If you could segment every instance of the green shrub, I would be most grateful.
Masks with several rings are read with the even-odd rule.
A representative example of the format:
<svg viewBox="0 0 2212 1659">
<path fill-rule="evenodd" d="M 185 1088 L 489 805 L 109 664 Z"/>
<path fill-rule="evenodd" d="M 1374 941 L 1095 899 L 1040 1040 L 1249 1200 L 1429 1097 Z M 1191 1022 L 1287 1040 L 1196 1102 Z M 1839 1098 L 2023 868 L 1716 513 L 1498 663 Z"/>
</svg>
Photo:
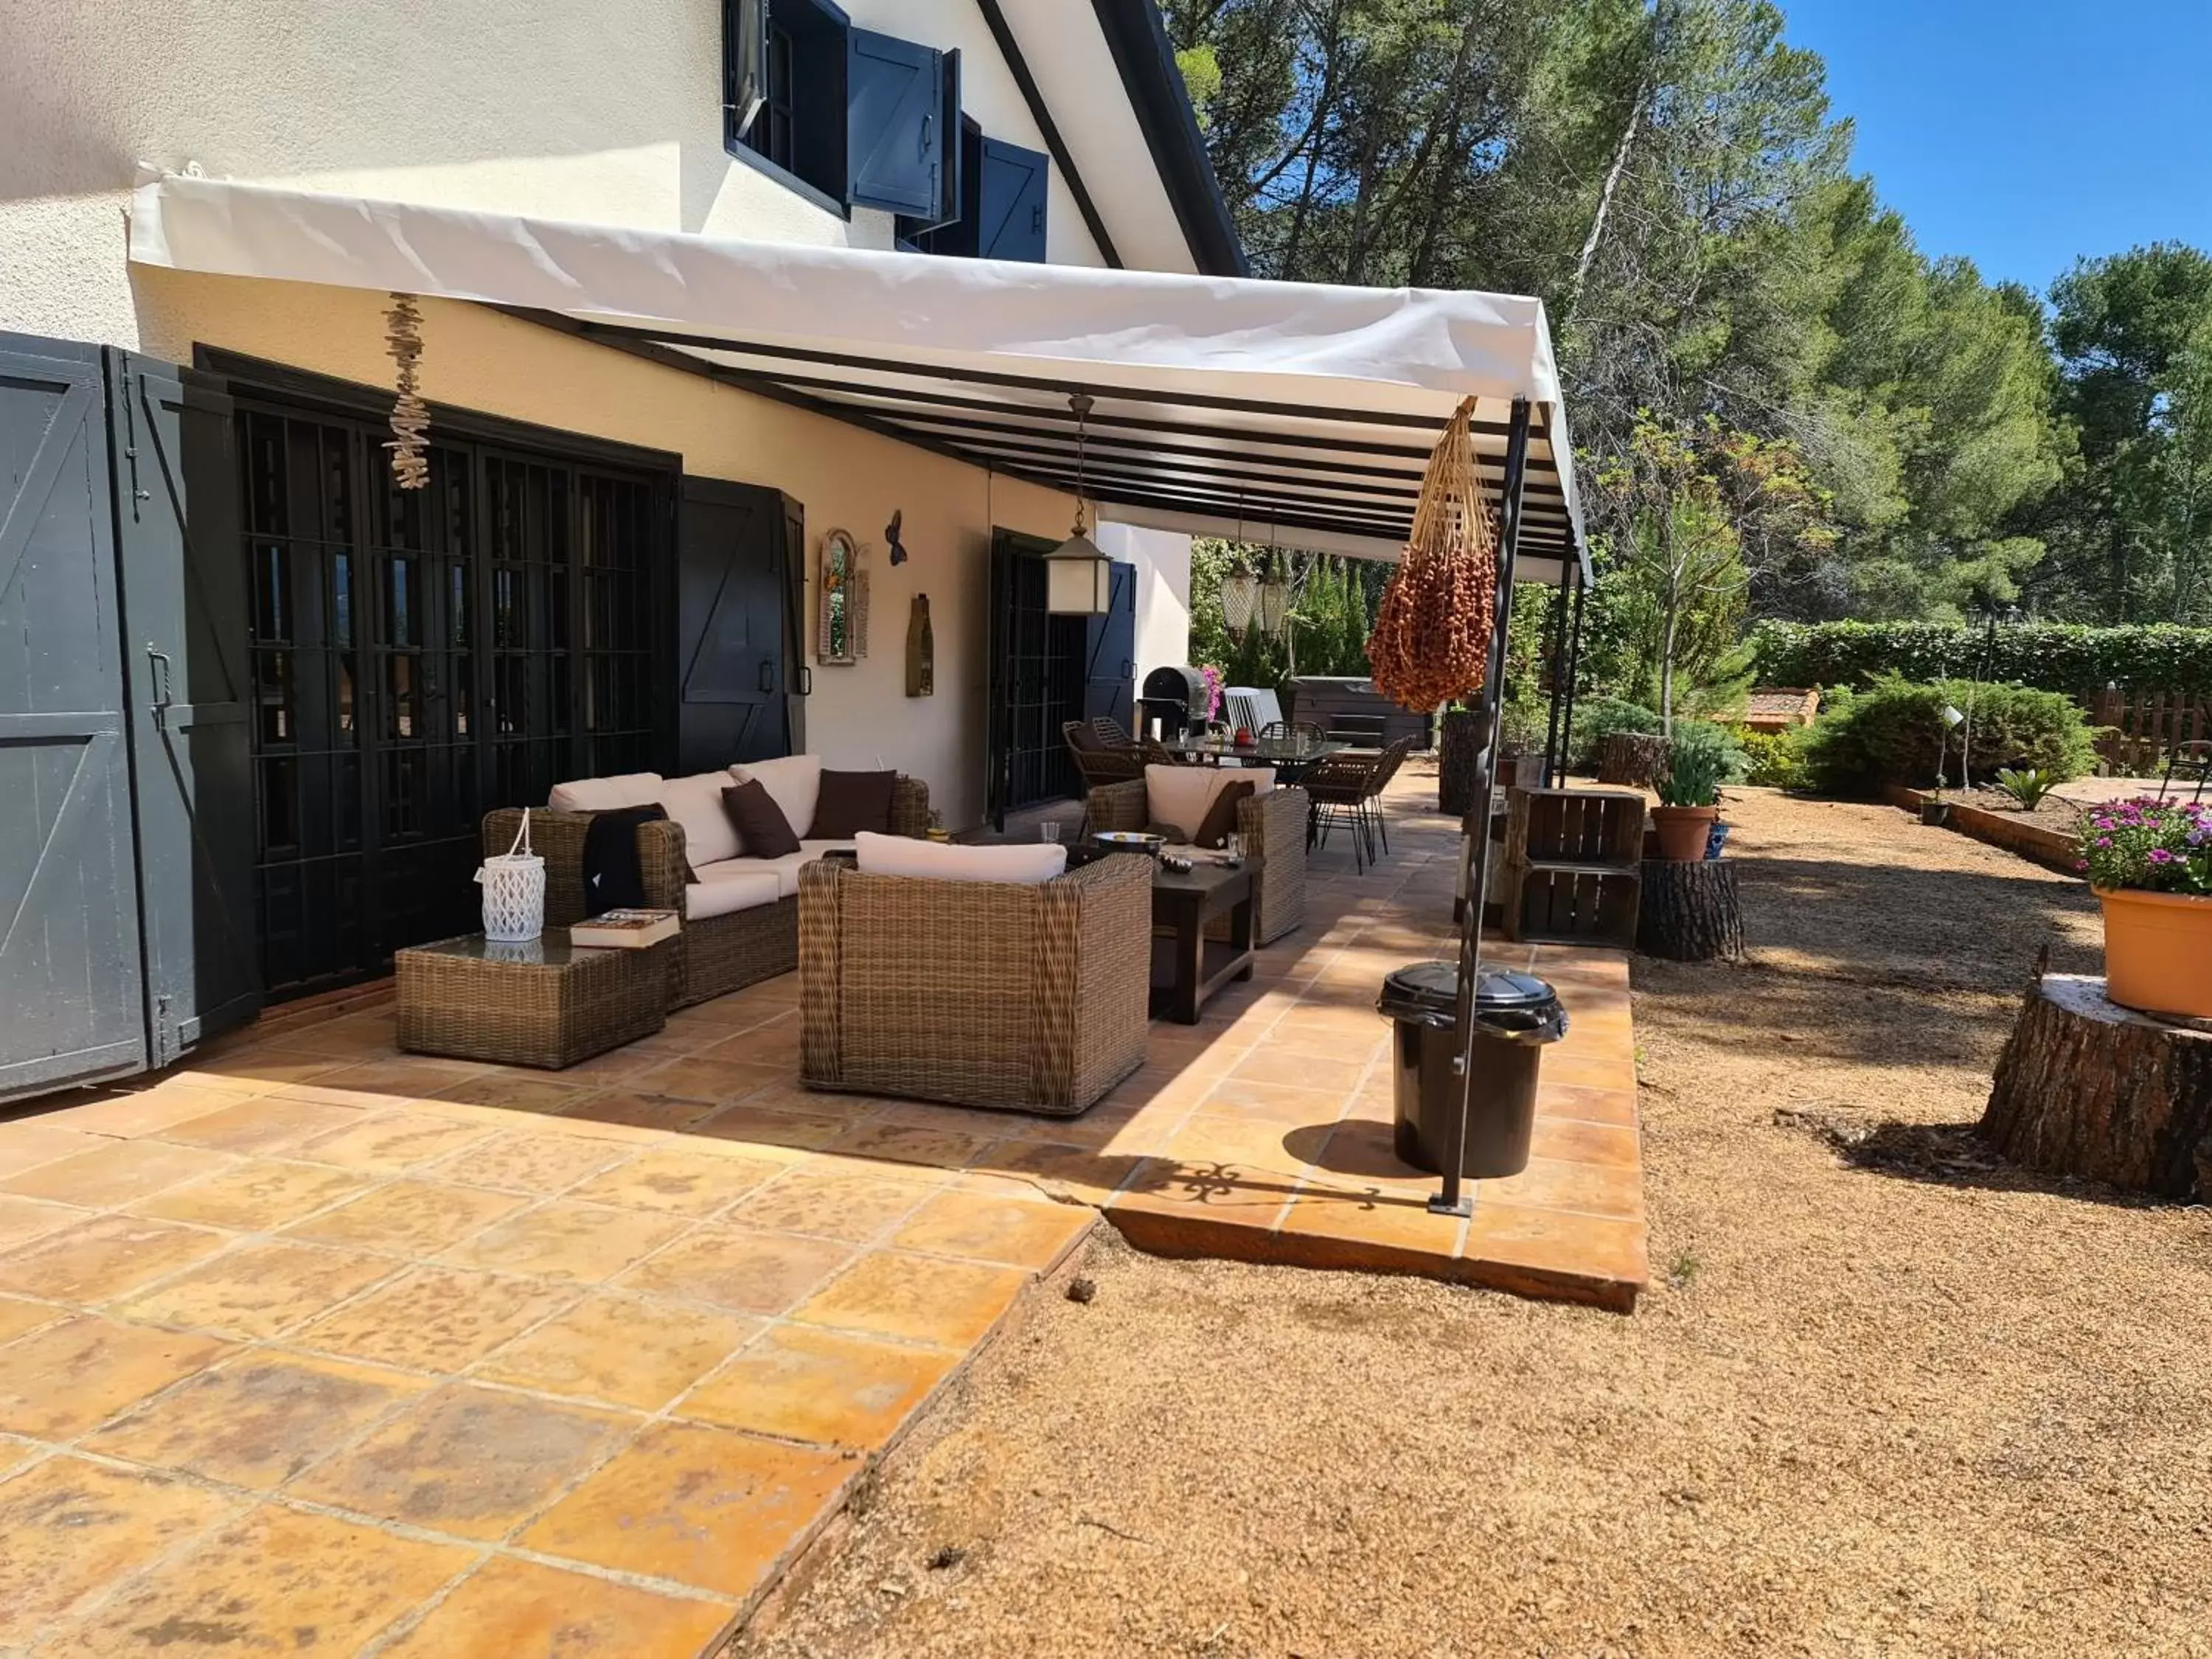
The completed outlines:
<svg viewBox="0 0 2212 1659">
<path fill-rule="evenodd" d="M 2109 684 L 2143 690 L 2212 691 L 2212 629 L 2163 624 L 2108 628 L 2049 623 L 2021 623 L 1997 627 L 1986 678 L 2087 697 Z M 1810 624 L 1765 620 L 1754 624 L 1751 635 L 1758 684 L 1775 687 L 1863 687 L 1888 674 L 1923 683 L 1981 674 L 1988 635 L 1982 626 L 1922 623 L 1873 623 L 1846 622 Z"/>
<path fill-rule="evenodd" d="M 1754 786 L 1802 789 L 1808 780 L 1797 728 L 1769 732 L 1741 726 L 1732 728 L 1732 738 L 1745 756 L 1744 782 Z"/>
<path fill-rule="evenodd" d="M 1655 734 L 1662 730 L 1662 718 L 1651 709 L 1622 698 L 1601 696 L 1577 703 L 1574 711 L 1573 752 L 1570 761 L 1573 770 L 1587 774 L 1594 772 L 1606 737 L 1620 732 Z"/>
<path fill-rule="evenodd" d="M 1956 782 L 1969 727 L 1947 726 L 1942 716 L 1946 704 L 1972 711 L 1971 736 L 1973 778 L 1986 781 L 2004 768 L 2049 771 L 2057 781 L 2084 775 L 2094 766 L 2090 728 L 2081 709 L 2063 695 L 2014 685 L 1949 681 L 1922 684 L 1888 676 L 1863 692 L 1838 694 L 1801 740 L 1808 774 L 1814 787 L 1827 793 L 1869 793 L 1891 782 L 1926 788 L 1936 782 L 1940 750 L 1945 779 Z"/>
</svg>

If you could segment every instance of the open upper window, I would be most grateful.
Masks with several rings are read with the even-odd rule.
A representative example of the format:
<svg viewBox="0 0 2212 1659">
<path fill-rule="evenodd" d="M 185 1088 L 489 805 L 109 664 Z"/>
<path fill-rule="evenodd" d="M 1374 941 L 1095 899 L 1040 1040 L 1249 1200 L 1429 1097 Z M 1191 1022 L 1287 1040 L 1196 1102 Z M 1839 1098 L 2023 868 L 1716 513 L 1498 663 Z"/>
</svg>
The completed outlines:
<svg viewBox="0 0 2212 1659">
<path fill-rule="evenodd" d="M 848 20 L 831 0 L 725 0 L 726 148 L 748 150 L 840 212 L 844 209 L 848 172 L 845 118 Z"/>
<path fill-rule="evenodd" d="M 959 210 L 955 219 L 915 238 L 918 250 L 936 254 L 1041 263 L 1047 260 L 1047 217 L 1050 164 L 1047 155 L 988 137 L 971 120 L 963 123 L 959 173 Z"/>
<path fill-rule="evenodd" d="M 945 222 L 959 210 L 960 54 L 854 27 L 832 0 L 724 0 L 726 144 L 732 152 L 752 157 L 834 211 L 865 205 L 901 216 L 909 234 Z"/>
</svg>

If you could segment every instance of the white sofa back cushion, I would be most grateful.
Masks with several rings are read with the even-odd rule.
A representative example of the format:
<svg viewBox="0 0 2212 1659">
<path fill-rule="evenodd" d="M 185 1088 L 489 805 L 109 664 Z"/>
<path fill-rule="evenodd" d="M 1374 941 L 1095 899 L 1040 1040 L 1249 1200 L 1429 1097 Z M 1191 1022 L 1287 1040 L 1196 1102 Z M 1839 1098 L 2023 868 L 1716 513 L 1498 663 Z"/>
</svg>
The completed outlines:
<svg viewBox="0 0 2212 1659">
<path fill-rule="evenodd" d="M 660 775 L 647 772 L 574 781 L 556 784 L 550 793 L 548 805 L 550 810 L 567 812 L 600 811 L 653 804 L 658 800 L 664 781 Z"/>
<path fill-rule="evenodd" d="M 813 755 L 799 755 L 731 766 L 727 774 L 738 782 L 757 781 L 781 811 L 794 837 L 804 840 L 809 836 L 817 810 L 822 768 L 819 757 Z"/>
<path fill-rule="evenodd" d="M 664 781 L 657 799 L 672 819 L 679 824 L 684 831 L 686 859 L 695 871 L 702 866 L 734 858 L 740 853 L 739 839 L 722 804 L 721 791 L 732 786 L 728 772 L 720 770 Z"/>
<path fill-rule="evenodd" d="M 1265 767 L 1231 769 L 1148 764 L 1145 769 L 1149 821 L 1175 829 L 1184 843 L 1193 840 L 1218 792 L 1231 782 L 1251 782 L 1255 796 L 1269 793 L 1274 786 L 1275 769 Z"/>
<path fill-rule="evenodd" d="M 856 838 L 859 869 L 866 873 L 962 882 L 1039 884 L 1063 874 L 1067 862 L 1066 847 L 1046 843 L 980 847 L 938 843 L 907 837 L 862 832 Z"/>
</svg>

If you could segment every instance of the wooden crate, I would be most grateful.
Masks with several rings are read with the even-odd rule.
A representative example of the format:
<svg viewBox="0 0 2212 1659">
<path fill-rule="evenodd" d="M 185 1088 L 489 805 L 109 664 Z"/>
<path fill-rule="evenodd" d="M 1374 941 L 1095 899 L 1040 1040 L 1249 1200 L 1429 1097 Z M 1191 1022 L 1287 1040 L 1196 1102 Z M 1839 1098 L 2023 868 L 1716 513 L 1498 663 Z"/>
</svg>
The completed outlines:
<svg viewBox="0 0 2212 1659">
<path fill-rule="evenodd" d="M 1644 796 L 1636 792 L 1516 788 L 1509 792 L 1498 889 L 1498 920 L 1508 938 L 1521 942 L 1599 944 L 1630 950 L 1635 944 L 1640 900 L 1640 873 L 1646 810 Z"/>
<path fill-rule="evenodd" d="M 1643 795 L 1632 791 L 1515 788 L 1509 791 L 1506 840 L 1509 854 L 1532 864 L 1553 863 L 1632 868 L 1640 861 L 1646 805 Z"/>
</svg>

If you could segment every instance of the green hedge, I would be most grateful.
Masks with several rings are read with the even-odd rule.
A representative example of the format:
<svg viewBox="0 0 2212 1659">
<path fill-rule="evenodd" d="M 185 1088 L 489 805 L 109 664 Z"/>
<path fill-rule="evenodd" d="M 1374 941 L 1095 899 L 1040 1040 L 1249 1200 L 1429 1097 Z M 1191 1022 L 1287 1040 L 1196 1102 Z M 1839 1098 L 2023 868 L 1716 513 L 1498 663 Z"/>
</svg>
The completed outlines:
<svg viewBox="0 0 2212 1659">
<path fill-rule="evenodd" d="M 1972 708 L 1972 765 L 1975 781 L 1987 781 L 2002 768 L 2045 769 L 2063 780 L 2084 775 L 2094 768 L 2094 756 L 2086 718 L 2077 704 L 2062 694 L 2016 686 L 1950 680 L 1927 685 L 1886 677 L 1867 690 L 1839 692 L 1814 726 L 1799 735 L 1799 748 L 1813 787 L 1826 793 L 1870 794 L 1887 782 L 1928 789 L 1935 781 L 1939 749 L 1944 757 L 1944 777 L 1956 786 L 1966 730 L 1948 726 L 1942 716 L 1946 702 L 1962 710 Z"/>
<path fill-rule="evenodd" d="M 2000 626 L 1986 678 L 2085 697 L 2114 683 L 2124 690 L 2212 692 L 2212 629 L 2164 625 L 2104 628 L 2046 623 Z M 1981 674 L 1985 629 L 1950 624 L 1836 623 L 1808 624 L 1768 620 L 1753 625 L 1757 684 L 1774 687 L 1863 687 L 1885 673 L 1923 682 Z"/>
</svg>

